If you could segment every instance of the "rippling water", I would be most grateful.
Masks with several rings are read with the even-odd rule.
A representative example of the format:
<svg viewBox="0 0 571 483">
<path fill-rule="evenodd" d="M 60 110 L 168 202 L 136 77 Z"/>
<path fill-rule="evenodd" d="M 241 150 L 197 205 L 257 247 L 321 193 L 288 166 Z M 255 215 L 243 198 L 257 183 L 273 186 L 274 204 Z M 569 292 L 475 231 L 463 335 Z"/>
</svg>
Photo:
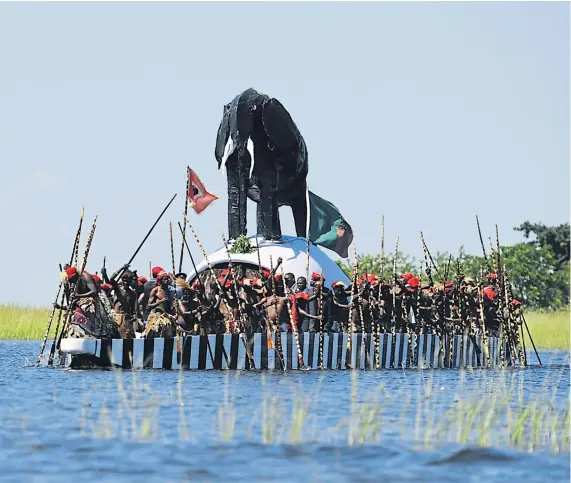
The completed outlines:
<svg viewBox="0 0 571 483">
<path fill-rule="evenodd" d="M 509 371 L 346 371 L 277 373 L 242 372 L 110 371 L 76 371 L 31 367 L 40 345 L 36 342 L 1 341 L 0 346 L 0 401 L 2 420 L 0 427 L 0 480 L 5 481 L 198 481 L 256 480 L 301 481 L 487 481 L 570 481 L 568 440 L 560 435 L 569 405 L 569 363 L 567 353 L 541 353 L 545 366 Z M 535 415 L 518 441 L 518 412 L 532 407 Z M 540 421 L 540 436 L 533 436 L 533 420 Z M 473 419 L 476 412 L 490 418 Z M 483 439 L 487 447 L 476 446 Z M 556 417 L 545 416 L 551 410 Z"/>
</svg>

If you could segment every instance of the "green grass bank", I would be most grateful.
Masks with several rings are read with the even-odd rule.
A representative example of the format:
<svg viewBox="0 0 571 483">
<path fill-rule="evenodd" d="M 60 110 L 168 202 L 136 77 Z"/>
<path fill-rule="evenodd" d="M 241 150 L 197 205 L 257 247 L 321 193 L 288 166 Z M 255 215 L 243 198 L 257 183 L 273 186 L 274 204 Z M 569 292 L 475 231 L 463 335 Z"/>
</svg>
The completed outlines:
<svg viewBox="0 0 571 483">
<path fill-rule="evenodd" d="M 25 307 L 13 305 L 0 305 L 0 340 L 41 340 L 44 336 L 50 309 Z M 550 350 L 570 350 L 570 314 L 569 310 L 554 312 L 527 312 L 525 316 L 530 328 L 535 343 L 538 348 Z M 532 351 L 531 345 L 526 333 L 526 347 Z"/>
</svg>

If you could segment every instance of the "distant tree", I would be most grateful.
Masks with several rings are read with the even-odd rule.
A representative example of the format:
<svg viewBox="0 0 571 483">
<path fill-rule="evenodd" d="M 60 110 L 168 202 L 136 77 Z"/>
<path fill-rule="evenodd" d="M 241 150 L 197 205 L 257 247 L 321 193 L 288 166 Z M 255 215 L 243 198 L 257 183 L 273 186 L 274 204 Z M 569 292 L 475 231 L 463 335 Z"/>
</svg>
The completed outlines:
<svg viewBox="0 0 571 483">
<path fill-rule="evenodd" d="M 571 242 L 570 231 L 570 226 L 568 222 L 555 227 L 548 227 L 541 223 L 533 223 L 526 221 L 519 226 L 513 229 L 522 233 L 527 240 L 533 234 L 537 238 L 527 243 L 547 248 L 554 254 L 556 260 L 557 268 L 561 269 L 564 265 L 570 261 L 570 246 Z"/>
<path fill-rule="evenodd" d="M 530 309 L 559 309 L 569 304 L 570 294 L 569 272 L 570 266 L 570 244 L 569 224 L 552 227 L 526 222 L 514 229 L 523 232 L 526 239 L 533 233 L 537 240 L 501 247 L 501 262 L 507 269 L 515 296 Z M 481 256 L 467 254 L 462 245 L 457 254 L 452 256 L 447 252 L 433 252 L 432 256 L 437 269 L 433 268 L 429 259 L 433 282 L 442 282 L 446 279 L 454 282 L 458 280 L 459 275 L 485 281 L 485 275 L 494 270 L 497 261 L 488 250 L 486 260 Z M 382 261 L 380 255 L 357 255 L 359 277 L 364 273 L 380 275 L 382 266 L 384 280 L 391 280 L 393 276 L 393 255 L 388 253 Z M 422 266 L 422 282 L 427 283 L 425 259 L 419 260 L 399 252 L 397 259 L 397 275 L 410 271 L 418 276 Z M 339 260 L 338 264 L 350 279 L 354 270 L 351 262 Z"/>
</svg>

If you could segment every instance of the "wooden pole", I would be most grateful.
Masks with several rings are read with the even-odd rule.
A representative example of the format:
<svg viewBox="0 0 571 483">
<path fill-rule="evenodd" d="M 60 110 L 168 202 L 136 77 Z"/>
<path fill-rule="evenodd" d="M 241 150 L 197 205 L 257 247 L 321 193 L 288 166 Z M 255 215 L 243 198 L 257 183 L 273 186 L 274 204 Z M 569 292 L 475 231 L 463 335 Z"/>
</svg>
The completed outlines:
<svg viewBox="0 0 571 483">
<path fill-rule="evenodd" d="M 249 360 L 252 368 L 255 369 L 255 362 L 253 357 L 251 353 L 248 341 L 245 336 L 246 330 L 246 319 L 242 309 L 241 302 L 239 295 L 239 289 L 238 284 L 236 278 L 236 274 L 234 270 L 227 242 L 222 232 L 222 238 L 226 251 L 229 261 L 229 268 L 231 273 L 239 315 L 240 323 L 241 327 L 239 327 L 240 337 L 242 340 Z"/>
<path fill-rule="evenodd" d="M 169 222 L 170 243 L 171 254 L 172 268 L 173 272 L 173 276 L 177 273 L 176 270 L 175 260 L 174 251 L 173 235 L 172 230 L 172 222 Z M 179 272 L 181 271 L 179 268 Z"/>
<path fill-rule="evenodd" d="M 187 217 L 188 207 L 188 203 L 189 197 L 188 197 L 190 185 L 190 177 L 189 175 L 190 169 L 187 165 L 186 180 L 185 205 L 184 210 L 184 214 L 183 223 Z M 186 228 L 186 223 L 184 223 L 182 237 L 183 235 L 183 240 L 181 246 L 180 256 L 179 261 L 179 272 L 181 272 L 182 268 L 184 252 Z"/>
<path fill-rule="evenodd" d="M 144 244 L 158 223 L 164 214 L 170 206 L 178 194 L 175 194 L 163 210 L 148 232 L 126 265 L 130 265 Z M 121 270 L 117 277 L 119 279 L 120 279 L 125 270 Z"/>
<path fill-rule="evenodd" d="M 385 232 L 384 215 L 382 215 L 382 223 L 381 244 L 381 255 L 380 270 L 380 274 L 381 283 L 384 278 L 384 262 L 385 252 L 384 247 L 385 243 Z"/>
<path fill-rule="evenodd" d="M 53 362 L 56 348 L 59 350 L 62 337 L 67 330 L 69 321 L 71 318 L 73 302 L 79 287 L 79 281 L 85 268 L 91 245 L 96 227 L 97 220 L 97 216 L 96 216 L 93 223 L 87 242 L 82 261 L 81 266 L 78 270 L 78 278 L 72 290 L 68 301 L 68 305 L 65 318 L 61 330 L 58 337 L 59 322 L 56 326 L 54 337 L 50 351 L 48 362 L 48 366 L 53 366 Z M 60 320 L 58 317 L 58 323 Z"/>
<path fill-rule="evenodd" d="M 190 250 L 187 243 L 183 229 L 179 221 L 178 223 L 179 229 L 181 233 L 183 239 L 183 243 L 187 250 L 187 252 L 191 260 L 192 265 L 195 272 L 195 276 L 202 285 L 202 282 L 198 273 L 197 267 L 196 267 L 194 259 Z"/>
<path fill-rule="evenodd" d="M 61 291 L 64 285 L 62 281 L 60 281 L 57 294 L 55 298 L 52 310 L 49 317 L 45 334 L 42 343 L 41 348 L 36 361 L 36 365 L 40 364 L 44 352 L 56 309 L 56 306 L 60 296 Z M 84 209 L 82 206 L 79 225 L 75 238 L 70 259 L 70 266 L 73 261 L 77 259 L 76 253 L 78 253 L 79 244 L 84 216 Z M 60 306 L 63 304 L 65 296 L 65 289 L 61 296 Z M 60 310 L 58 314 L 58 321 L 56 325 L 59 326 L 62 311 Z M 60 267 L 60 273 L 61 271 L 61 265 Z"/>
</svg>

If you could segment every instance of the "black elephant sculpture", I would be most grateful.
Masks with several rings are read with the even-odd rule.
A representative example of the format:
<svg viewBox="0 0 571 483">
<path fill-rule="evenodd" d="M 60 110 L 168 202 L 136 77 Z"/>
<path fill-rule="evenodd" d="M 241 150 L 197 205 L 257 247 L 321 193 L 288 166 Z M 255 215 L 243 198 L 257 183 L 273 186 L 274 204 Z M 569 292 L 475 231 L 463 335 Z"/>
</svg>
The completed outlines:
<svg viewBox="0 0 571 483">
<path fill-rule="evenodd" d="M 307 212 L 306 195 L 307 188 L 308 158 L 306 144 L 296 125 L 287 110 L 278 100 L 249 88 L 237 96 L 228 104 L 224 106 L 223 116 L 217 134 L 215 153 L 219 169 L 225 165 L 227 172 L 228 194 L 228 218 L 229 238 L 234 239 L 241 235 L 247 235 L 247 198 L 257 202 L 257 232 L 267 240 L 277 241 L 281 240 L 281 230 L 278 208 L 282 206 L 291 206 L 297 236 L 305 237 Z"/>
</svg>

